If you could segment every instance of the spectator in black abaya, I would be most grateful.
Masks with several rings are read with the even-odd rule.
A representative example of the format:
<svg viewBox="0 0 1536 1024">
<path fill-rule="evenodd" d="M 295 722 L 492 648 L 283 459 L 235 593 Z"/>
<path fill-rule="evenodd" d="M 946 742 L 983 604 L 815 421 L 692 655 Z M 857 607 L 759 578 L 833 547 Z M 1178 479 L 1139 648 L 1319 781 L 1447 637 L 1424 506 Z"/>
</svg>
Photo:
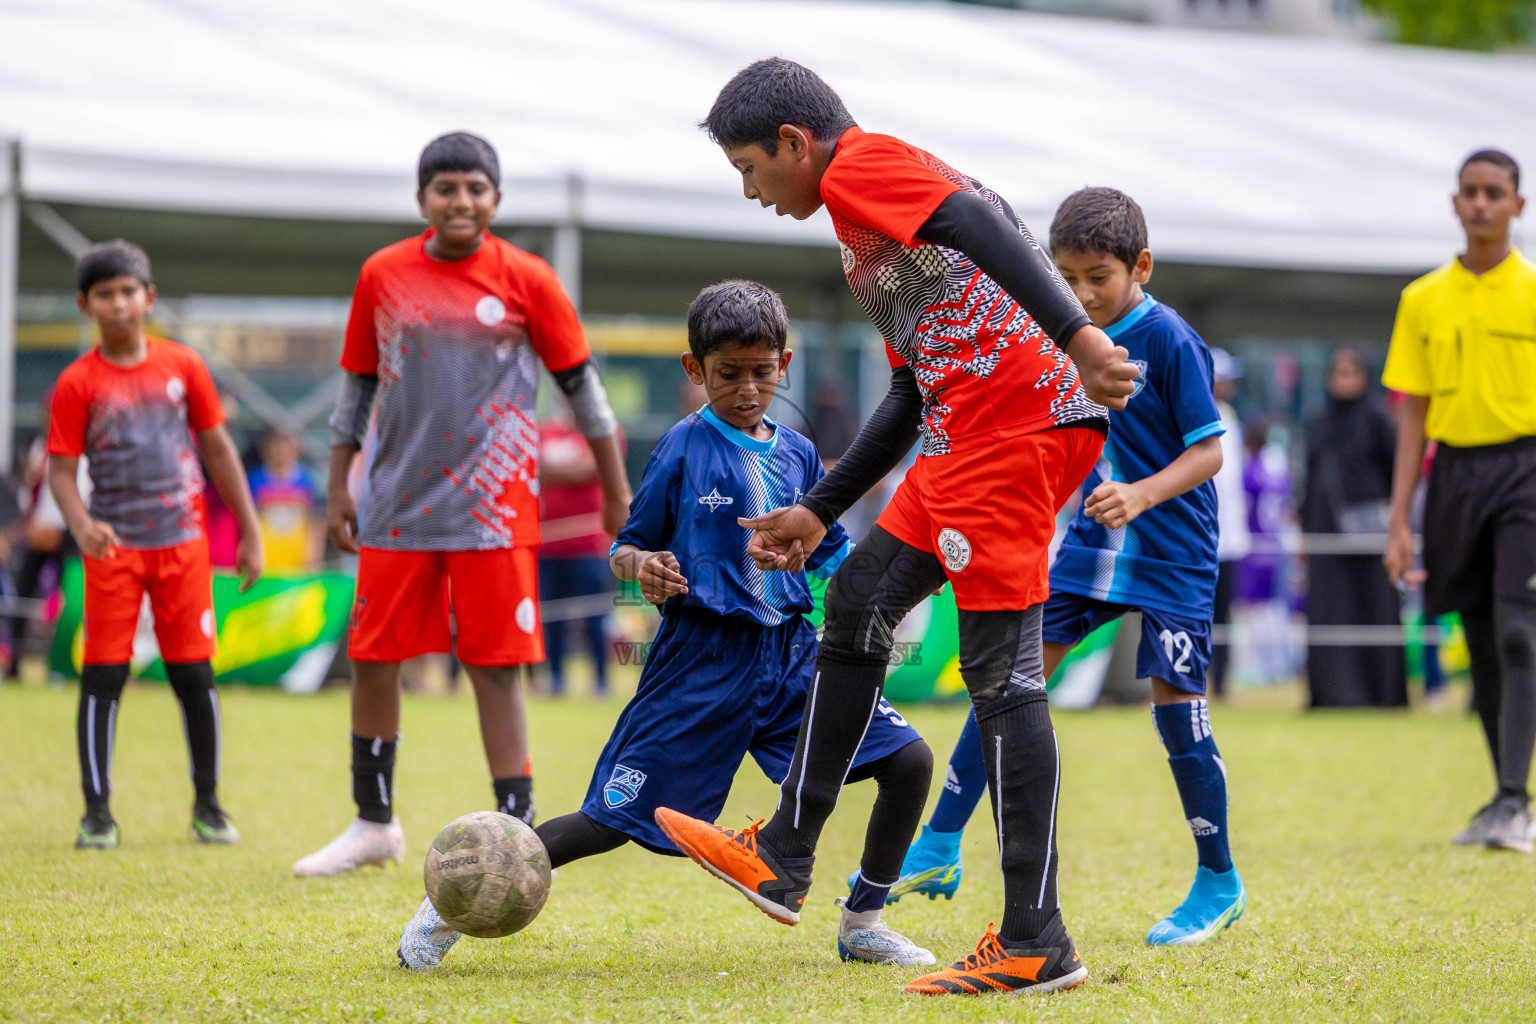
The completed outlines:
<svg viewBox="0 0 1536 1024">
<path fill-rule="evenodd" d="M 1368 367 L 1360 353 L 1343 347 L 1332 354 L 1327 375 L 1328 408 L 1309 424 L 1305 496 L 1301 506 L 1302 529 L 1309 534 L 1332 534 L 1378 542 L 1386 535 L 1395 448 L 1395 429 L 1386 412 L 1370 397 Z M 1309 626 L 1400 626 L 1399 598 L 1376 553 L 1346 554 L 1319 553 L 1308 556 L 1307 616 Z M 1319 644 L 1315 641 L 1327 638 L 1314 632 L 1308 655 L 1308 678 L 1311 707 L 1406 707 L 1407 699 L 1405 659 L 1401 643 L 1348 646 Z"/>
</svg>

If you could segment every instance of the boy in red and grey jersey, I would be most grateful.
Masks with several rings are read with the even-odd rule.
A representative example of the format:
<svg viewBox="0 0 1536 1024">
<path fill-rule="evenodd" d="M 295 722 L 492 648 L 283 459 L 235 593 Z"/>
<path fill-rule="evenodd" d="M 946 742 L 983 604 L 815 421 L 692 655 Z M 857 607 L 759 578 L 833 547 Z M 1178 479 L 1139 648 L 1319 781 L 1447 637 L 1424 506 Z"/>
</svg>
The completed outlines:
<svg viewBox="0 0 1536 1024">
<path fill-rule="evenodd" d="M 147 595 L 168 680 L 182 707 L 194 783 L 193 832 L 203 842 L 229 844 L 239 839 L 216 798 L 220 753 L 219 707 L 210 660 L 215 652 L 215 619 L 211 597 L 211 564 L 203 523 L 201 456 L 221 497 L 239 519 L 242 536 L 236 562 L 248 588 L 261 574 L 263 559 L 259 529 L 243 469 L 224 424 L 224 412 L 204 361 L 188 347 L 143 334 L 143 322 L 156 300 L 148 257 L 138 246 L 119 240 L 94 246 L 81 256 L 76 268 L 79 309 L 96 320 L 101 342 L 63 370 L 54 392 L 48 432 L 49 485 L 82 555 L 85 577 L 81 687 L 77 731 L 86 813 L 77 832 L 77 847 L 113 849 L 120 835 L 109 808 L 117 709 L 129 672 L 143 597 Z M 92 488 L 88 507 L 78 485 L 77 465 L 85 457 Z"/>
<path fill-rule="evenodd" d="M 475 688 L 483 741 L 499 810 L 531 822 L 533 811 L 527 729 L 517 666 L 544 660 L 537 599 L 538 502 L 536 397 L 540 367 L 553 373 L 592 449 L 604 490 L 603 526 L 615 534 L 626 518 L 630 495 L 612 417 L 574 308 L 548 264 L 488 233 L 499 202 L 499 165 L 493 148 L 476 136 L 457 132 L 432 141 L 420 156 L 418 199 L 430 230 L 377 252 L 364 264 L 354 295 L 341 363 L 347 377 L 331 422 L 333 448 L 328 499 L 330 536 L 341 550 L 361 553 L 349 651 L 355 669 L 352 702 L 353 790 L 359 816 L 334 842 L 294 864 L 296 875 L 329 875 L 403 856 L 404 837 L 393 811 L 392 777 L 399 722 L 399 662 L 451 647 L 449 609 L 454 613 L 457 653 Z M 372 417 L 376 416 L 378 448 L 369 468 L 369 502 L 361 525 L 344 481 Z"/>
</svg>

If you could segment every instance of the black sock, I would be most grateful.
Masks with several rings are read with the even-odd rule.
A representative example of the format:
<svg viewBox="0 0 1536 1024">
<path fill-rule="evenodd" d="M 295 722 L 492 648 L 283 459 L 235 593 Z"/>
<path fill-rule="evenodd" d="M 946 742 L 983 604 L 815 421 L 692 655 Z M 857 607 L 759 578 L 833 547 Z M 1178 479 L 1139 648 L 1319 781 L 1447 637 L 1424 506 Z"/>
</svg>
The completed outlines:
<svg viewBox="0 0 1536 1024">
<path fill-rule="evenodd" d="M 859 766 L 849 774 L 849 784 L 872 777 L 879 789 L 870 816 L 860 867 L 862 878 L 872 886 L 890 886 L 899 879 L 906 852 L 920 824 L 930 785 L 933 766 L 933 754 L 925 741 L 918 739 L 872 763 Z M 854 906 L 850 900 L 849 906 L 851 910 L 872 909 Z"/>
<path fill-rule="evenodd" d="M 352 767 L 354 800 L 357 805 L 359 818 L 387 825 L 393 819 L 393 771 L 398 738 L 387 740 L 380 737 L 368 737 L 352 734 Z"/>
<path fill-rule="evenodd" d="M 1528 784 L 1533 746 L 1536 742 L 1536 607 L 1500 600 L 1495 602 L 1495 624 L 1502 679 L 1499 718 L 1499 788 L 1501 793 L 1528 799 Z"/>
<path fill-rule="evenodd" d="M 167 677 L 181 707 L 191 766 L 191 776 L 198 802 L 214 801 L 219 775 L 220 747 L 221 742 L 219 704 L 210 662 L 166 663 Z"/>
<path fill-rule="evenodd" d="M 498 811 L 516 818 L 531 826 L 534 820 L 535 804 L 532 789 L 532 778 L 529 774 L 492 780 Z"/>
<path fill-rule="evenodd" d="M 122 691 L 128 677 L 129 664 L 123 663 L 106 665 L 86 665 L 82 668 L 77 719 L 77 744 L 87 813 L 109 815 L 109 800 L 111 792 L 111 773 L 117 711 Z"/>
<path fill-rule="evenodd" d="M 1059 757 L 1045 690 L 1011 695 L 977 708 L 977 721 L 982 739 L 1004 879 L 1005 907 L 1000 935 L 1006 944 L 1021 945 L 1041 934 L 1057 911 L 1055 812 L 1059 785 Z"/>
<path fill-rule="evenodd" d="M 581 812 L 574 812 L 540 824 L 535 830 L 549 854 L 552 868 L 557 868 L 572 861 L 617 849 L 629 841 L 629 836 L 622 832 L 594 821 Z"/>
<path fill-rule="evenodd" d="M 759 834 L 761 841 L 784 858 L 813 857 L 821 829 L 835 807 L 836 801 L 879 700 L 889 660 L 885 654 L 870 655 L 833 648 L 822 642 L 793 760 L 782 786 L 777 811 Z"/>
</svg>

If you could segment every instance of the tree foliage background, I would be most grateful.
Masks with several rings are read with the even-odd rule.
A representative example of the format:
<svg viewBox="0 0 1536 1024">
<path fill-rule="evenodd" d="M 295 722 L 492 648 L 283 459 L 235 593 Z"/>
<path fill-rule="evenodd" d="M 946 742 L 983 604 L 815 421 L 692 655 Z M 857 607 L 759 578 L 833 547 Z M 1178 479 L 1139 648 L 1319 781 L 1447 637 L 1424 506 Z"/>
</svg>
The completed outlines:
<svg viewBox="0 0 1536 1024">
<path fill-rule="evenodd" d="M 1385 18 L 1393 28 L 1395 41 L 1403 43 L 1476 50 L 1491 50 L 1497 47 L 1531 41 L 1536 4 L 1529 0 L 1360 0 L 1363 7 Z"/>
</svg>

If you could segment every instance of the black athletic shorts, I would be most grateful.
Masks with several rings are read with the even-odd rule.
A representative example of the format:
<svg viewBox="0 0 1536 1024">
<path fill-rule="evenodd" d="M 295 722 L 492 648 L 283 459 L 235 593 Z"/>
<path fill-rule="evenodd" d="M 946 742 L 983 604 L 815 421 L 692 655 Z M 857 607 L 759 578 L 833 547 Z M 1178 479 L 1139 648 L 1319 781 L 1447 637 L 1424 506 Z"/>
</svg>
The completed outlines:
<svg viewBox="0 0 1536 1024">
<path fill-rule="evenodd" d="M 1503 444 L 1460 448 L 1441 443 L 1432 464 L 1424 513 L 1425 612 L 1431 616 L 1483 606 L 1494 598 L 1536 605 L 1536 437 L 1527 437 Z"/>
</svg>

